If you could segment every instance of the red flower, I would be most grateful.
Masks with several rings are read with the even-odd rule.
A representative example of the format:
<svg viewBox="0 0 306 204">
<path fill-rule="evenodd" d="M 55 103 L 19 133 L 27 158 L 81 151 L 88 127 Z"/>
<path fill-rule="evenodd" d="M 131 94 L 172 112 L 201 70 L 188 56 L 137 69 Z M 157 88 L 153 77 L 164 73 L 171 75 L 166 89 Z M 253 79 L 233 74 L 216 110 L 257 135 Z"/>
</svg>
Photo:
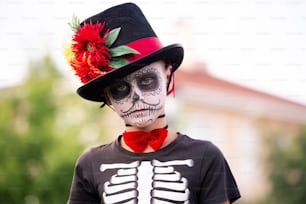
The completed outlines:
<svg viewBox="0 0 306 204">
<path fill-rule="evenodd" d="M 97 68 L 89 66 L 88 64 L 84 63 L 80 64 L 71 64 L 72 68 L 75 70 L 75 74 L 80 77 L 80 80 L 84 83 L 85 83 L 103 74 L 103 72 Z"/>
<path fill-rule="evenodd" d="M 105 44 L 108 42 L 105 38 L 109 32 L 109 30 L 106 31 L 103 37 L 100 36 L 100 34 L 104 28 L 105 23 L 95 23 L 89 22 L 91 23 L 86 23 L 82 26 L 78 28 L 72 40 L 72 51 L 74 54 L 74 59 L 71 63 L 71 65 L 76 72 L 76 75 L 78 75 L 83 83 L 85 83 L 113 69 L 114 68 L 108 67 L 111 60 L 111 56 L 109 52 L 109 48 Z"/>
<path fill-rule="evenodd" d="M 102 23 L 98 22 L 92 23 L 91 21 L 88 23 L 84 23 L 81 27 L 78 17 L 74 15 L 71 22 L 69 24 L 74 34 L 72 38 L 72 42 L 69 46 L 65 46 L 64 54 L 67 60 L 75 72 L 76 75 L 80 77 L 80 79 L 84 84 L 91 80 L 105 74 L 110 71 L 122 67 L 130 62 L 124 58 L 124 55 L 133 54 L 139 54 L 138 51 L 131 48 L 125 45 L 119 45 L 113 48 L 112 46 L 118 37 L 121 29 L 120 27 L 112 29 L 105 29 L 105 22 Z M 102 37 L 101 35 L 102 31 L 104 33 Z"/>
</svg>

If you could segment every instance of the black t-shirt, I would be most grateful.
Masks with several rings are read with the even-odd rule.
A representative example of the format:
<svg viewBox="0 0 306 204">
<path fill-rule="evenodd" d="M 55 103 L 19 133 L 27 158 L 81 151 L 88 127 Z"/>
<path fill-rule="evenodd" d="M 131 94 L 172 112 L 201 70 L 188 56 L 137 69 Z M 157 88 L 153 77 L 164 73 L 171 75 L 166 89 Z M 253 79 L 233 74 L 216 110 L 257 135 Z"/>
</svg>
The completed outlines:
<svg viewBox="0 0 306 204">
<path fill-rule="evenodd" d="M 167 146 L 155 152 L 145 153 L 136 153 L 130 152 L 122 148 L 119 144 L 120 136 L 112 143 L 93 148 L 82 154 L 79 158 L 76 165 L 68 204 L 124 203 L 137 203 L 141 204 L 154 203 L 179 203 L 202 204 L 216 204 L 226 200 L 233 202 L 239 198 L 240 194 L 234 178 L 226 160 L 220 150 L 211 142 L 193 139 L 185 135 L 179 134 L 176 140 Z"/>
</svg>

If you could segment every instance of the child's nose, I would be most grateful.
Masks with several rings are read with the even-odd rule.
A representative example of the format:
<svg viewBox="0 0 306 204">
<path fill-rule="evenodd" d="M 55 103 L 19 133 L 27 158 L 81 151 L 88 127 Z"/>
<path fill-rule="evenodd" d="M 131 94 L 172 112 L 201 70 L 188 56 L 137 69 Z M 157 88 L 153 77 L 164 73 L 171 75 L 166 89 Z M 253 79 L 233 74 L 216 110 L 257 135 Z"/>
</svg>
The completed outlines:
<svg viewBox="0 0 306 204">
<path fill-rule="evenodd" d="M 138 101 L 140 98 L 140 97 L 135 91 L 132 97 L 133 102 L 134 101 Z"/>
<path fill-rule="evenodd" d="M 132 100 L 135 102 L 139 100 L 143 99 L 142 93 L 139 89 L 134 87 L 133 91 Z"/>
</svg>

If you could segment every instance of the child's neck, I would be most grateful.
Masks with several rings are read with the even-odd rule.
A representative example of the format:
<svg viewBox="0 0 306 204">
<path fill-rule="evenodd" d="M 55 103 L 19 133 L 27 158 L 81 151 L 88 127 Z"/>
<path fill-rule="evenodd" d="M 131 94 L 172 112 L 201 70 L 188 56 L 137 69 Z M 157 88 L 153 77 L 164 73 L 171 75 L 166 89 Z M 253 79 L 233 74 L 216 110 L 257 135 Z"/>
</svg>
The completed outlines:
<svg viewBox="0 0 306 204">
<path fill-rule="evenodd" d="M 130 126 L 126 126 L 125 131 L 144 131 L 148 132 L 153 130 L 156 129 L 161 128 L 165 128 L 167 125 L 167 121 L 165 117 L 161 117 L 163 118 L 158 118 L 152 123 L 146 126 L 142 127 Z"/>
</svg>

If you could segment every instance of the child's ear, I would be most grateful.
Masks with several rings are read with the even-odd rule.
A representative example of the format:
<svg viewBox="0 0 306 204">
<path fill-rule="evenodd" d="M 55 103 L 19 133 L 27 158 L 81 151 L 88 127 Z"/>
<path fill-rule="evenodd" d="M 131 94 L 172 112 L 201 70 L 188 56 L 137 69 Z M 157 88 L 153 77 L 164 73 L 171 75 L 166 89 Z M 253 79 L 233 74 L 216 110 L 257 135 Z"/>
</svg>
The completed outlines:
<svg viewBox="0 0 306 204">
<path fill-rule="evenodd" d="M 116 112 L 113 106 L 112 105 L 111 100 L 110 100 L 108 95 L 106 93 L 104 94 L 105 102 L 104 104 L 106 105 L 115 112 Z"/>
<path fill-rule="evenodd" d="M 173 91 L 174 93 L 174 80 L 172 70 L 172 65 L 173 64 L 169 63 L 166 62 L 165 70 L 166 72 L 166 83 L 167 95 L 170 95 Z"/>
<path fill-rule="evenodd" d="M 103 98 L 105 98 L 105 102 L 104 103 L 109 106 L 112 105 L 111 100 L 110 100 L 106 90 L 105 88 L 102 95 Z"/>
<path fill-rule="evenodd" d="M 169 81 L 171 76 L 172 65 L 169 63 L 170 64 L 166 64 L 166 71 L 167 81 Z"/>
</svg>

